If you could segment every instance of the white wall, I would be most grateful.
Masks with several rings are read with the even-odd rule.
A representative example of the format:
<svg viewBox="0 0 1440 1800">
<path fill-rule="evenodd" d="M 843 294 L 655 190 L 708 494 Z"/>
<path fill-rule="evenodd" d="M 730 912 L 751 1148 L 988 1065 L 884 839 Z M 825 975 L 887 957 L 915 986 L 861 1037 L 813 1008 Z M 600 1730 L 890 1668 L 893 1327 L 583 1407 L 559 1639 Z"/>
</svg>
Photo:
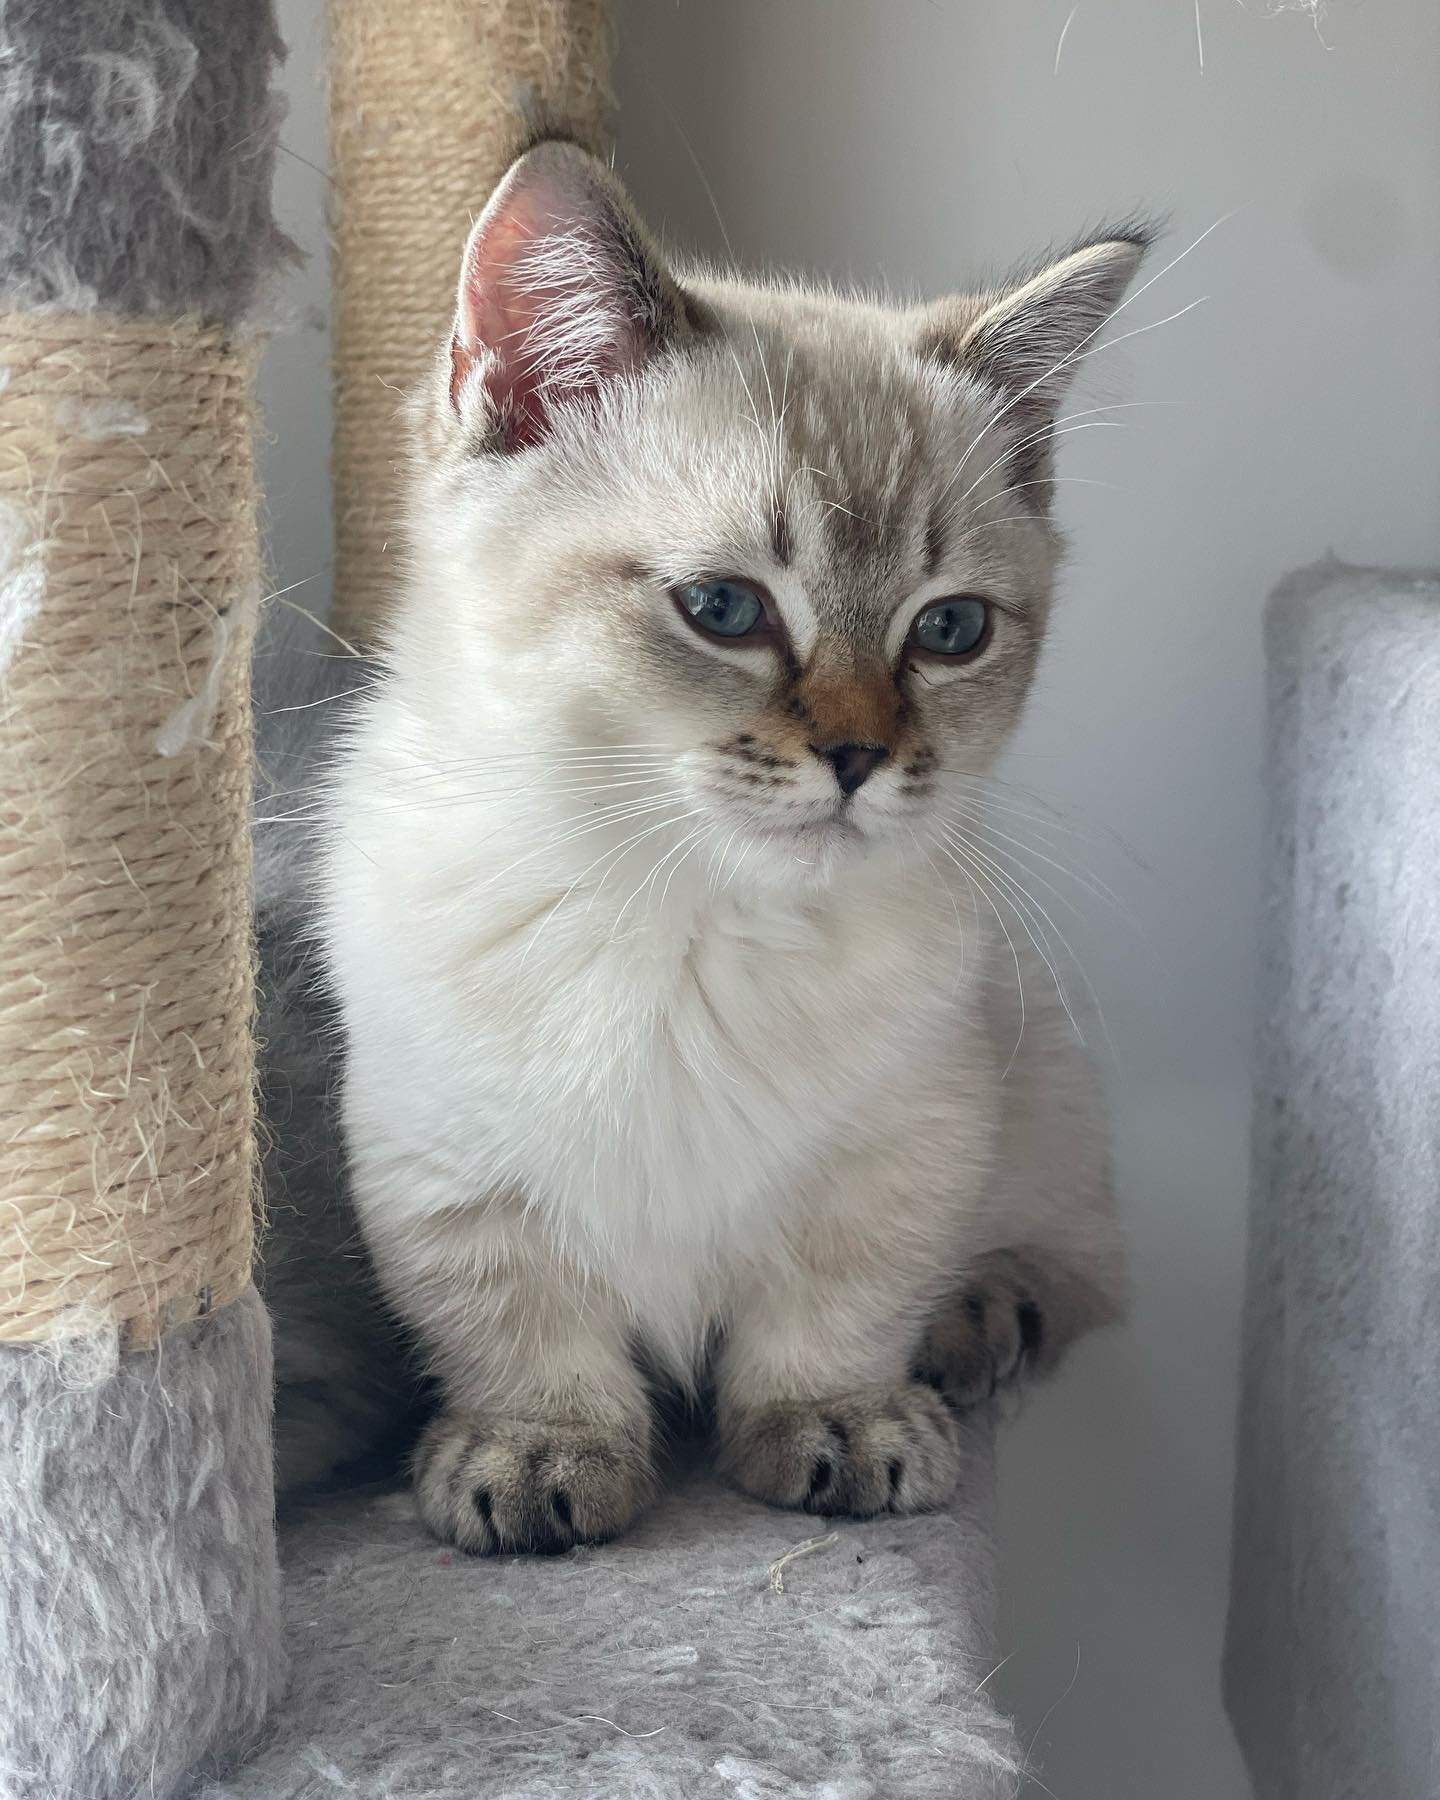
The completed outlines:
<svg viewBox="0 0 1440 1800">
<path fill-rule="evenodd" d="M 1117 414 L 1130 428 L 1068 438 L 1063 473 L 1114 485 L 1059 488 L 1075 554 L 1059 624 L 1012 772 L 1094 837 L 1057 840 L 1121 895 L 1134 924 L 1055 875 L 1089 917 L 1073 937 L 1099 993 L 1116 1050 L 1112 1089 L 1121 1187 L 1134 1243 L 1138 1289 L 1134 1326 L 1085 1350 L 1007 1439 L 1002 1494 L 1009 1660 L 991 1683 L 1035 1739 L 1036 1767 L 1059 1800 L 1238 1800 L 1246 1788 L 1218 1706 L 1217 1672 L 1226 1582 L 1236 1317 L 1242 1257 L 1260 794 L 1261 600 L 1279 574 L 1330 549 L 1354 561 L 1440 563 L 1440 104 L 1440 11 L 1431 0 L 1333 0 L 1321 25 L 1258 0 L 1200 0 L 1201 70 L 1193 0 L 1040 0 L 620 0 L 620 163 L 646 210 L 680 242 L 722 255 L 724 242 L 697 161 L 739 257 L 935 294 L 1133 205 L 1168 210 L 1173 222 L 1155 269 L 1222 217 L 1226 221 L 1123 315 L 1141 325 L 1206 296 L 1192 313 L 1093 361 L 1083 400 L 1165 401 Z M 300 315 L 324 301 L 319 174 L 290 157 L 281 173 L 288 219 L 318 260 L 290 288 L 297 326 L 272 347 L 264 389 L 274 446 L 266 458 L 277 585 L 318 576 L 296 599 L 323 599 L 327 549 L 324 334 Z M 281 0 L 293 54 L 288 145 L 313 162 L 324 161 L 316 84 L 319 0 Z"/>
</svg>

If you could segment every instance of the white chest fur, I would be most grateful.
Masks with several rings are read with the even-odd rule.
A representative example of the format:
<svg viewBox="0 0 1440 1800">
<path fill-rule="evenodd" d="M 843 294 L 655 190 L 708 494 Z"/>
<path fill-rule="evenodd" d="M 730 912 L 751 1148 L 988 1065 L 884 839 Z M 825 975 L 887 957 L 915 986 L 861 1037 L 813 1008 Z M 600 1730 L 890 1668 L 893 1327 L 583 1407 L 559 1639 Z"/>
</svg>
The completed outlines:
<svg viewBox="0 0 1440 1800">
<path fill-rule="evenodd" d="M 494 916 L 483 905 L 435 907 L 445 888 L 411 866 L 411 879 L 389 879 L 360 845 L 331 908 L 331 945 L 351 1042 L 346 1116 L 362 1206 L 409 1214 L 475 1203 L 500 1190 L 524 1195 L 579 1264 L 594 1268 L 636 1305 L 663 1288 L 673 1309 L 699 1317 L 738 1262 L 766 1254 L 800 1207 L 823 1204 L 826 1166 L 905 1127 L 922 1081 L 961 1049 L 954 972 L 904 898 L 879 881 L 846 899 L 781 904 L 728 898 L 677 884 L 662 907 L 623 919 L 584 899 Z"/>
</svg>

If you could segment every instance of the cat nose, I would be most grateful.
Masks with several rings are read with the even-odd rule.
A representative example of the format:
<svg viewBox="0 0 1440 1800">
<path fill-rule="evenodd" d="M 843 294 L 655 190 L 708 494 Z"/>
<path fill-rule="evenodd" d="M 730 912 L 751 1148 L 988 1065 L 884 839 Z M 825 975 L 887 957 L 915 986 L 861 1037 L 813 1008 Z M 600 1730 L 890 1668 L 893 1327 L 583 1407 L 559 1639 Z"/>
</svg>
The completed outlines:
<svg viewBox="0 0 1440 1800">
<path fill-rule="evenodd" d="M 812 746 L 816 754 L 831 764 L 841 791 L 847 797 L 853 794 L 889 755 L 889 750 L 882 745 L 855 743 L 843 743 L 826 747 Z"/>
</svg>

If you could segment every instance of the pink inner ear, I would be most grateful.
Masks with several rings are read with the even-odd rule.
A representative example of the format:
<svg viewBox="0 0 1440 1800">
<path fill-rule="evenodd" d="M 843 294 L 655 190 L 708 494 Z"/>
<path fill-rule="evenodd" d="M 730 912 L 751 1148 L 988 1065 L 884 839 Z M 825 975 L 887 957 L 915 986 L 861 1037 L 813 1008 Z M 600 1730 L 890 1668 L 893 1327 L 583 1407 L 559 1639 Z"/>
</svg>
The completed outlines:
<svg viewBox="0 0 1440 1800">
<path fill-rule="evenodd" d="M 522 190 L 498 198 L 467 244 L 452 351 L 450 402 L 459 412 L 466 383 L 477 371 L 503 428 L 507 447 L 520 450 L 538 443 L 549 433 L 555 406 L 593 400 L 606 382 L 636 366 L 641 341 L 624 302 L 625 272 L 593 220 L 583 217 L 576 196 Z"/>
</svg>

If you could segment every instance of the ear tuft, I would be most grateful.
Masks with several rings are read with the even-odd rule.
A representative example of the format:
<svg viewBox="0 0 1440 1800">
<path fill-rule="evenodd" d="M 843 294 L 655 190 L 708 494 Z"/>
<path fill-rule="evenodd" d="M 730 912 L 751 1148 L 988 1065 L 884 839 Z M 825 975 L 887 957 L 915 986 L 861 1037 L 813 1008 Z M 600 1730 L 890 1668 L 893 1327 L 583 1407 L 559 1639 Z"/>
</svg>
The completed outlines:
<svg viewBox="0 0 1440 1800">
<path fill-rule="evenodd" d="M 920 347 L 980 377 L 1002 393 L 1021 417 L 1042 419 L 1053 415 L 1082 355 L 1120 304 L 1156 234 L 1152 226 L 1137 220 L 1096 235 L 1002 292 L 925 309 Z"/>
<path fill-rule="evenodd" d="M 512 166 L 469 235 L 463 260 L 451 347 L 450 405 L 459 416 L 479 421 L 500 449 L 513 452 L 539 444 L 549 435 L 559 408 L 594 405 L 605 388 L 635 371 L 660 347 L 685 333 L 689 316 L 682 297 L 656 257 L 617 180 L 601 163 L 573 142 L 549 139 L 526 151 Z"/>
</svg>

